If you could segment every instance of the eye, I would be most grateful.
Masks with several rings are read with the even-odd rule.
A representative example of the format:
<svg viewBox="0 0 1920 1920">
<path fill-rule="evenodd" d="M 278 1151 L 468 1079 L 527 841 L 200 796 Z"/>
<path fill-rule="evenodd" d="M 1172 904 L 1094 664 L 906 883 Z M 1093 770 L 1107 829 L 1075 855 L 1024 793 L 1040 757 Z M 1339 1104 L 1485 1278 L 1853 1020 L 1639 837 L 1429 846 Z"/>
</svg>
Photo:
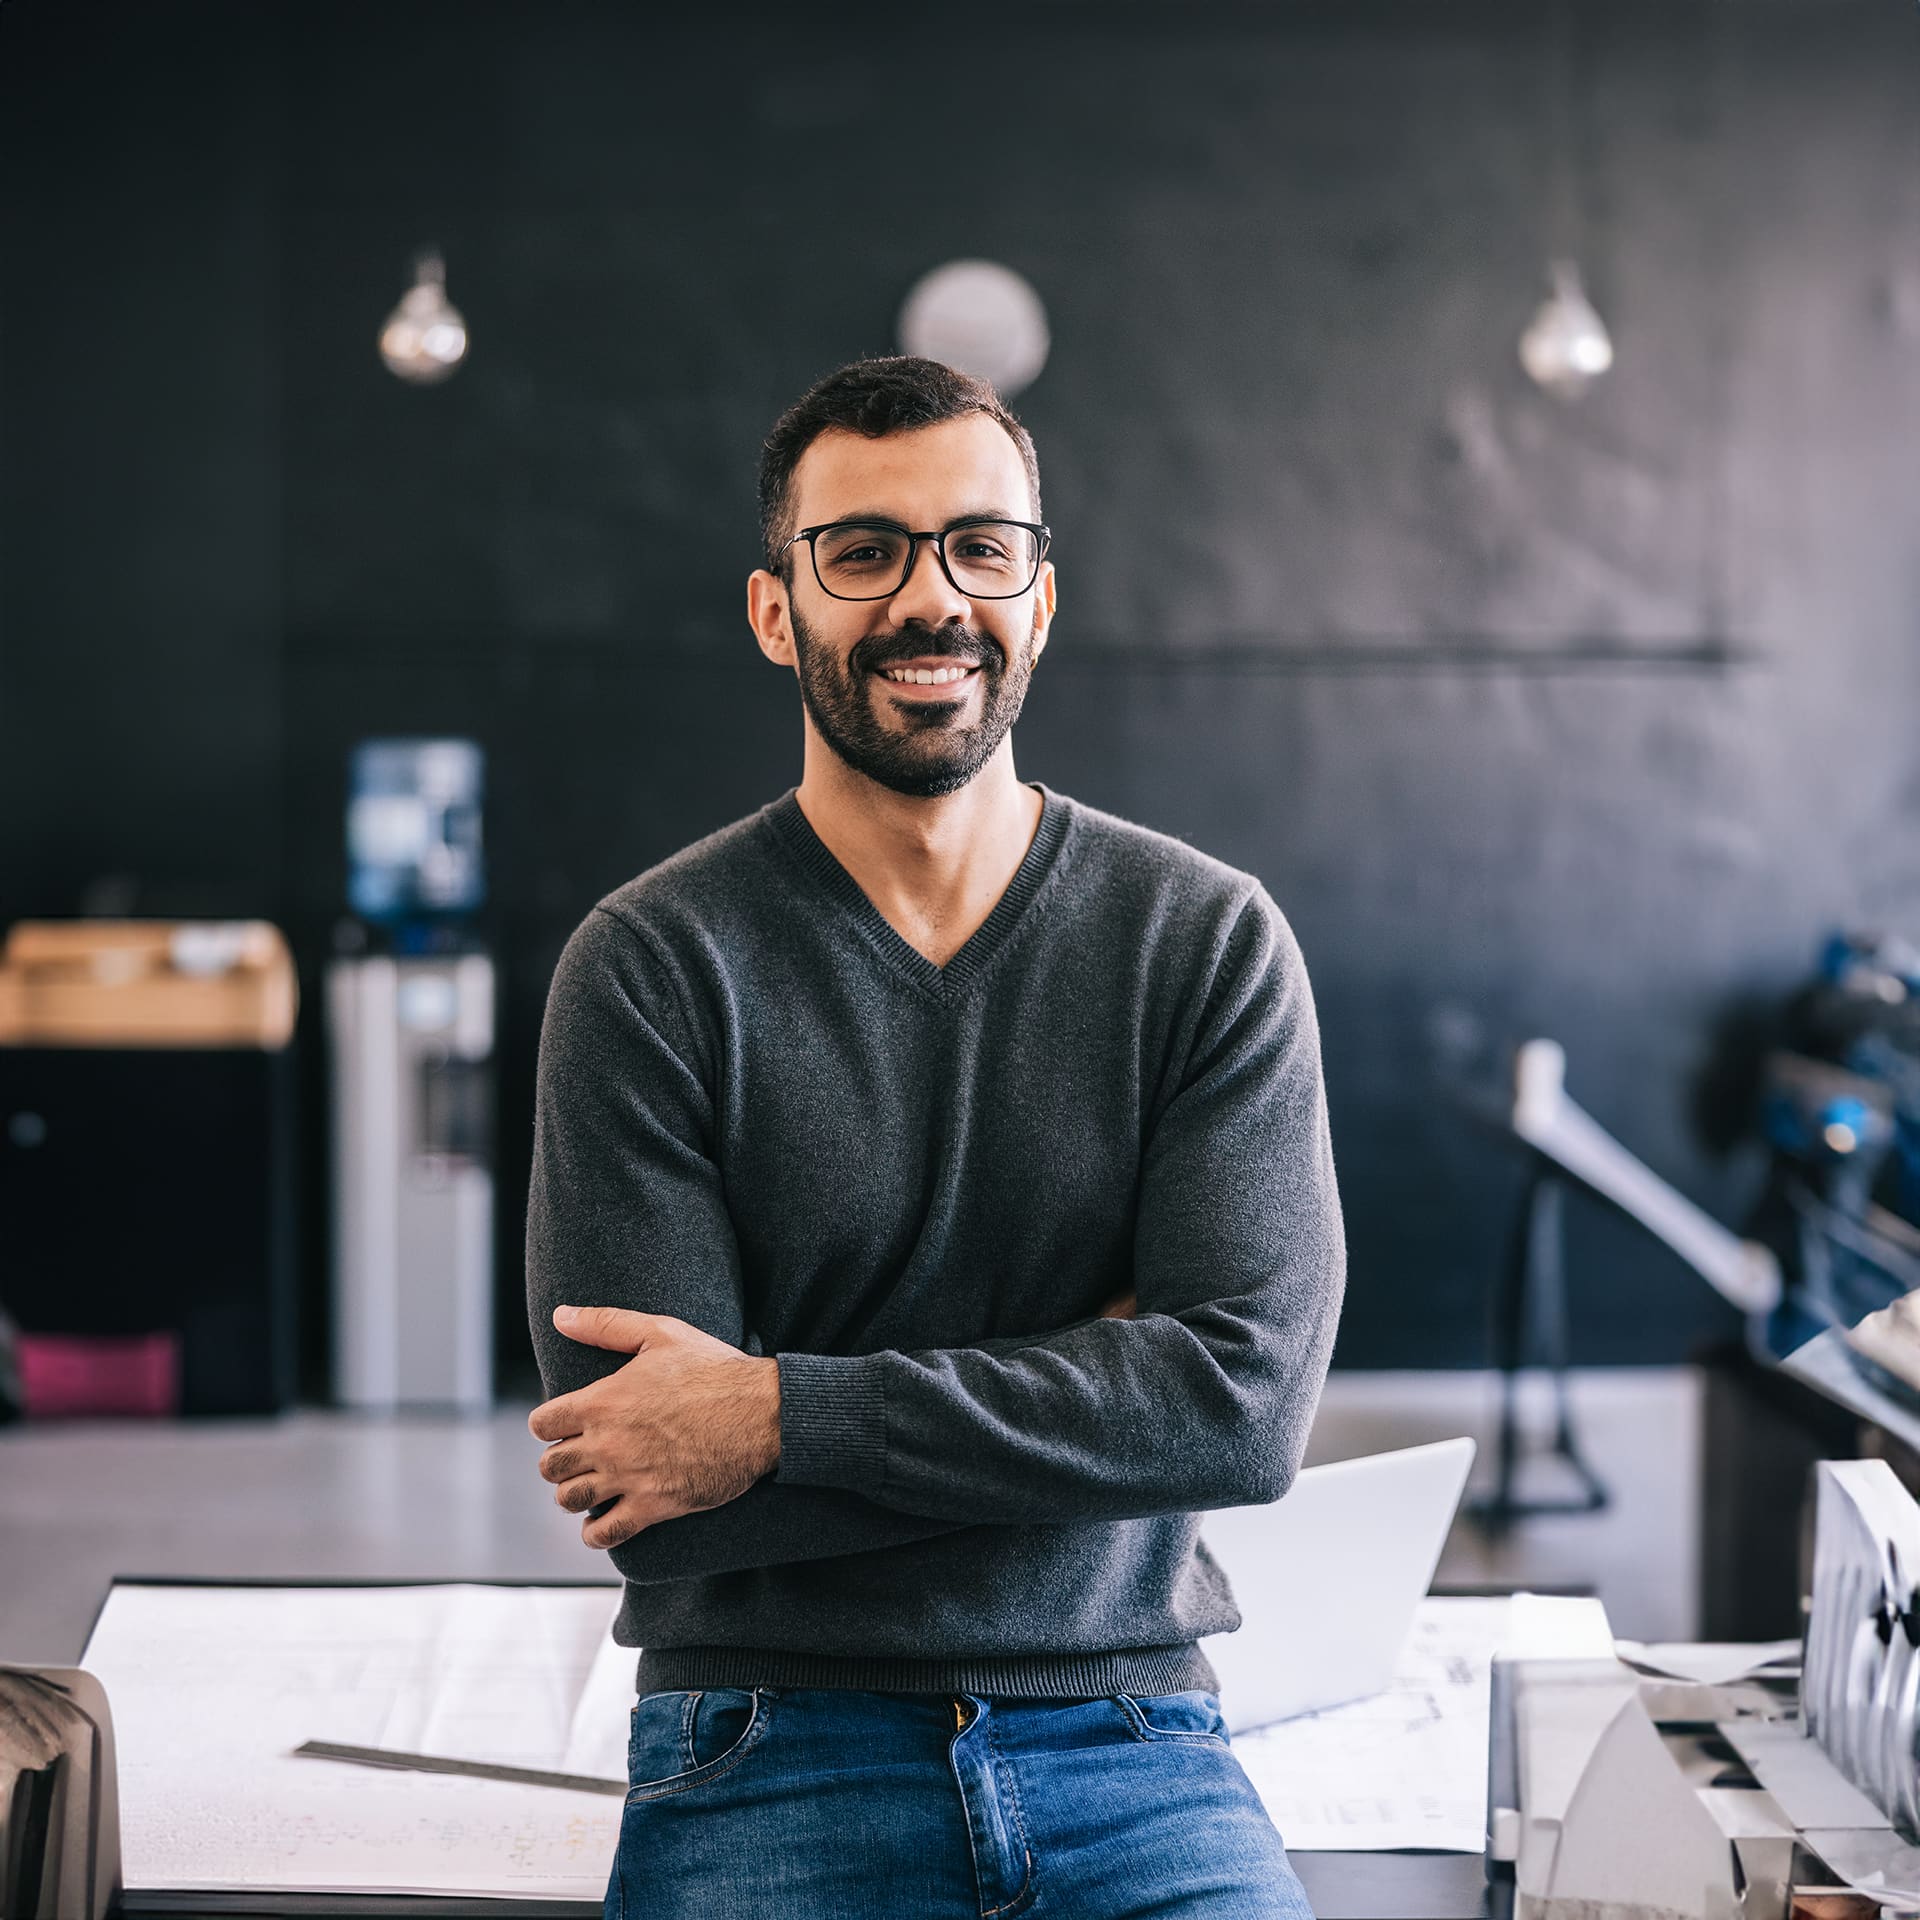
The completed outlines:
<svg viewBox="0 0 1920 1920">
<path fill-rule="evenodd" d="M 886 528 L 855 525 L 832 529 L 819 536 L 816 552 L 821 565 L 840 573 L 861 574 L 899 564 L 903 542 L 898 536 Z"/>
</svg>

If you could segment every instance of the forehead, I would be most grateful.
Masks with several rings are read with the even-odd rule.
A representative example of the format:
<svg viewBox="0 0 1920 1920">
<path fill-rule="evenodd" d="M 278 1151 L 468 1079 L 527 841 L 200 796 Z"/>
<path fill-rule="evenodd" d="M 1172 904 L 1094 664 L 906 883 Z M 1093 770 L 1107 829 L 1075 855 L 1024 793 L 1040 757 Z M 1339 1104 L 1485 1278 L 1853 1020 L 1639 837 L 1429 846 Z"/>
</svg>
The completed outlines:
<svg viewBox="0 0 1920 1920">
<path fill-rule="evenodd" d="M 1032 516 L 1033 504 L 1021 455 L 1008 433 L 986 414 L 973 415 L 873 438 L 838 428 L 826 430 L 807 446 L 792 474 L 794 526 L 807 526 L 873 512 L 916 528 L 937 527 L 959 515 L 985 513 L 1023 519 Z"/>
</svg>

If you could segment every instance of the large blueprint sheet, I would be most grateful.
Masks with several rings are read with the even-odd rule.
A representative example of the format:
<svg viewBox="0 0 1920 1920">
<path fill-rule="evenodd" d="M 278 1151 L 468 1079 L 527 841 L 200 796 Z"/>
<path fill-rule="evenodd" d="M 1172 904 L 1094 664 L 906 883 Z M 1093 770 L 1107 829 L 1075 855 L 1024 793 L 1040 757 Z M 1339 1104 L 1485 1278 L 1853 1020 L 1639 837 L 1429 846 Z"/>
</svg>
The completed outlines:
<svg viewBox="0 0 1920 1920">
<path fill-rule="evenodd" d="M 122 1815 L 123 1881 L 129 1888 L 264 1889 L 384 1893 L 441 1892 L 598 1902 L 604 1895 L 615 1850 L 623 1798 L 478 1778 L 394 1771 L 292 1754 L 307 1739 L 544 1768 L 623 1781 L 637 1654 L 610 1641 L 619 1587 L 372 1586 L 281 1588 L 115 1584 L 81 1663 L 104 1683 L 113 1715 Z"/>
<path fill-rule="evenodd" d="M 293 1754 L 308 1739 L 602 1778 L 623 1791 L 637 1652 L 610 1639 L 620 1589 L 478 1585 L 295 1587 L 116 1584 L 81 1662 L 104 1683 L 112 1709 L 120 1779 L 124 1882 L 129 1889 L 430 1893 L 597 1903 L 605 1892 L 618 1836 L 623 1792 L 600 1794 L 521 1782 L 383 1769 Z M 1378 1697 L 1235 1736 L 1232 1746 L 1291 1850 L 1363 1851 L 1410 1847 L 1479 1852 L 1485 1827 L 1489 1671 L 1494 1650 L 1610 1654 L 1613 1644 L 1598 1602 L 1520 1597 L 1424 1600 L 1393 1686 Z"/>
</svg>

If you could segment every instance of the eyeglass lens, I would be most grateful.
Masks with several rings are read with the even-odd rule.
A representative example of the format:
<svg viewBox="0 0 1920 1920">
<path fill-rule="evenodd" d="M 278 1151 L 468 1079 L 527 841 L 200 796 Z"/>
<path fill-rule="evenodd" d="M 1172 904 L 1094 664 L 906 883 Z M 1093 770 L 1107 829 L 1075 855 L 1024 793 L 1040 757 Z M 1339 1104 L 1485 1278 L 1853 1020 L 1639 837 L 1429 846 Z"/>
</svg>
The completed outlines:
<svg viewBox="0 0 1920 1920">
<path fill-rule="evenodd" d="M 914 547 L 910 537 L 895 526 L 845 523 L 824 530 L 813 539 L 815 565 L 822 588 L 839 598 L 860 599 L 888 597 L 904 584 Z M 1030 528 L 1013 522 L 987 520 L 950 529 L 942 536 L 946 565 L 958 589 L 984 598 L 1011 597 L 1027 590 L 1037 573 L 1040 543 Z"/>
</svg>

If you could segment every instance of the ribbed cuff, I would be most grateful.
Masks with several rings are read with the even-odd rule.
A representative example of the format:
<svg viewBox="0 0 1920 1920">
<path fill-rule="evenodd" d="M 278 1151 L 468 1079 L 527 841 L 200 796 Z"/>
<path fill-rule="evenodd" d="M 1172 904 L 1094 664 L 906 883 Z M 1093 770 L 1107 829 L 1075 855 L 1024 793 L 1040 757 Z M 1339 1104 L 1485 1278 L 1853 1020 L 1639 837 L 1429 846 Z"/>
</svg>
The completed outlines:
<svg viewBox="0 0 1920 1920">
<path fill-rule="evenodd" d="M 865 1493 L 881 1484 L 886 1466 L 885 1400 L 878 1355 L 842 1356 L 795 1352 L 776 1355 L 780 1389 L 780 1457 L 774 1477 L 777 1482 L 834 1487 Z"/>
</svg>

